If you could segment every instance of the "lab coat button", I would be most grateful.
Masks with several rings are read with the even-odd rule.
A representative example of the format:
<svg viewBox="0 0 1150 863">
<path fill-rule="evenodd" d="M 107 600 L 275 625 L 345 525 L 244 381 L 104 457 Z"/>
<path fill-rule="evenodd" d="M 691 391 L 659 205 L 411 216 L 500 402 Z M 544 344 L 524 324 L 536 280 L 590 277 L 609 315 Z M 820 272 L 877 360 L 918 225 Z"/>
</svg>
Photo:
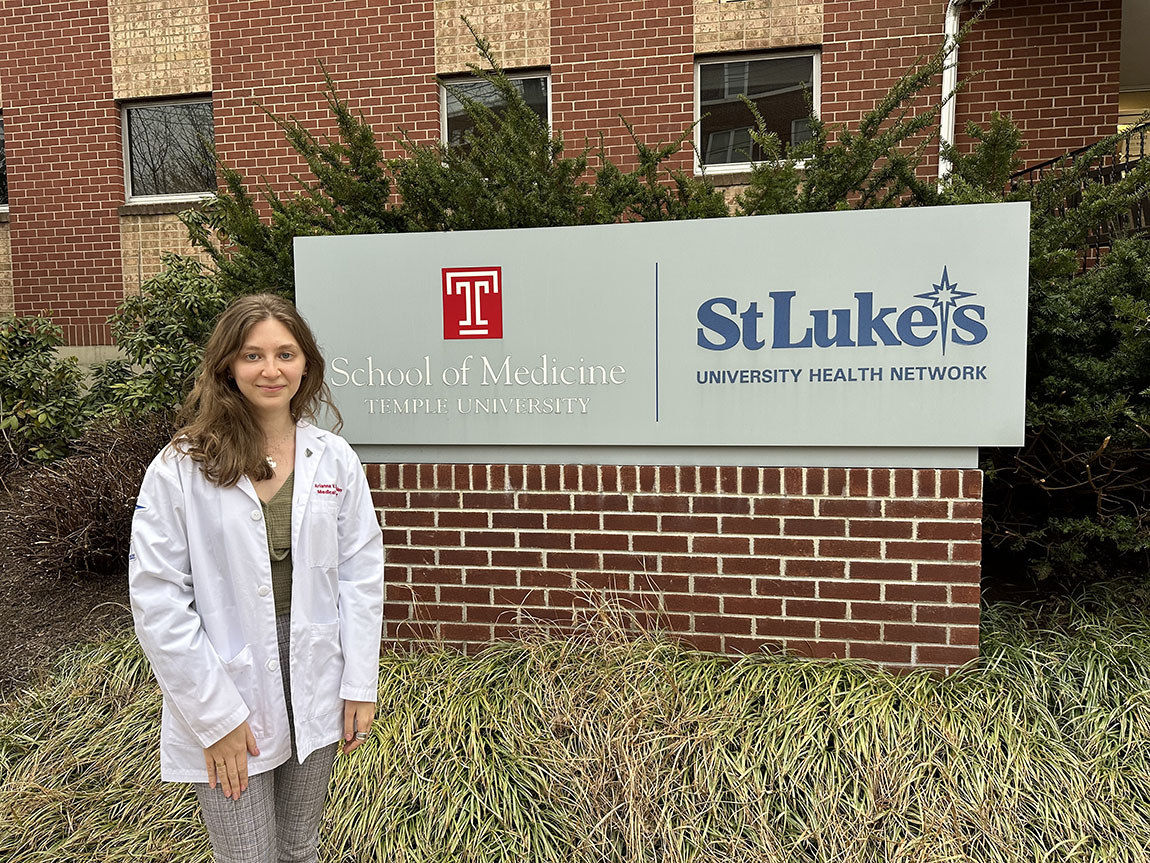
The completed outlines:
<svg viewBox="0 0 1150 863">
<path fill-rule="evenodd" d="M 259 521 L 261 517 L 261 512 L 258 510 L 253 510 L 250 515 L 251 519 L 254 521 Z"/>
<path fill-rule="evenodd" d="M 261 597 L 266 596 L 270 593 L 270 588 L 266 585 L 261 585 L 258 589 L 258 593 Z"/>
<path fill-rule="evenodd" d="M 274 659 L 270 659 L 267 663 L 267 667 L 269 671 L 274 671 L 278 669 L 278 661 Z"/>
</svg>

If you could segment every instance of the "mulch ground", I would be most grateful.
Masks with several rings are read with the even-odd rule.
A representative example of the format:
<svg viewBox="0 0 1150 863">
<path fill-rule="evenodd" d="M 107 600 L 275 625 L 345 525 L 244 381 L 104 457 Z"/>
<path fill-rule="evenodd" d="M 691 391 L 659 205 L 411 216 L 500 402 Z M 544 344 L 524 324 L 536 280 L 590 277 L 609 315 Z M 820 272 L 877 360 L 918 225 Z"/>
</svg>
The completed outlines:
<svg viewBox="0 0 1150 863">
<path fill-rule="evenodd" d="M 126 577 L 108 579 L 64 580 L 35 573 L 19 572 L 13 567 L 0 567 L 0 700 L 5 700 L 21 687 L 51 669 L 60 651 L 67 647 L 99 639 L 112 631 L 120 631 L 131 622 Z"/>
</svg>

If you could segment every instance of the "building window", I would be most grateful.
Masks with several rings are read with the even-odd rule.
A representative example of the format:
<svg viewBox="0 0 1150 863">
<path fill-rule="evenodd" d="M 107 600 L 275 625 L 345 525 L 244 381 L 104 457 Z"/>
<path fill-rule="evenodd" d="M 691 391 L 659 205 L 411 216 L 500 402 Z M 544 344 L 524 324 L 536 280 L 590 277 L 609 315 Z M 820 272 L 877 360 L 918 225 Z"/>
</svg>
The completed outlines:
<svg viewBox="0 0 1150 863">
<path fill-rule="evenodd" d="M 785 149 L 810 138 L 808 92 L 817 112 L 819 101 L 819 55 L 815 52 L 802 52 L 733 59 L 701 60 L 696 63 L 696 118 L 702 118 L 696 128 L 696 143 L 700 169 L 711 171 L 748 170 L 751 163 L 762 158 L 761 150 L 751 140 L 750 131 L 756 124 L 753 115 L 741 98 L 745 95 L 762 115 L 767 130 L 775 133 Z"/>
<path fill-rule="evenodd" d="M 442 140 L 452 146 L 462 144 L 464 134 L 473 128 L 473 124 L 468 116 L 460 99 L 459 94 L 499 111 L 502 104 L 502 98 L 491 84 L 481 79 L 468 78 L 443 81 L 440 85 Z M 509 75 L 510 82 L 518 89 L 528 106 L 545 122 L 550 123 L 550 99 L 549 74 L 525 73 L 520 75 Z"/>
<path fill-rule="evenodd" d="M 8 206 L 8 187 L 6 171 L 6 159 L 3 116 L 2 111 L 0 111 L 0 210 L 6 210 Z"/>
<path fill-rule="evenodd" d="M 159 198 L 198 198 L 216 192 L 216 183 L 213 153 L 213 115 L 211 102 L 206 100 L 181 100 L 177 101 L 127 104 L 123 108 L 127 193 L 128 200 Z"/>
</svg>

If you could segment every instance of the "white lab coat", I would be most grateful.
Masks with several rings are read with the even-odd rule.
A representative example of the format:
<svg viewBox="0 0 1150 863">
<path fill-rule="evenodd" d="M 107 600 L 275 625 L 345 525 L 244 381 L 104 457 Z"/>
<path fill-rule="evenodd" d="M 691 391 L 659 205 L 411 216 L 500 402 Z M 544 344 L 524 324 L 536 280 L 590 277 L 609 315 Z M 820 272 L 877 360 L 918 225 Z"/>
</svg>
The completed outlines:
<svg viewBox="0 0 1150 863">
<path fill-rule="evenodd" d="M 161 775 L 167 781 L 207 782 L 203 751 L 246 719 L 261 753 L 248 758 L 249 775 L 270 770 L 289 759 L 291 747 L 281 675 L 265 523 L 258 495 L 246 475 L 235 487 L 221 488 L 205 478 L 196 462 L 169 446 L 154 459 L 144 477 L 133 520 L 128 582 L 136 632 L 162 690 Z M 383 593 L 383 542 L 362 467 L 352 448 L 338 435 L 302 422 L 297 426 L 292 505 L 291 689 L 298 757 L 301 762 L 313 751 L 343 737 L 343 700 L 376 700 Z"/>
</svg>

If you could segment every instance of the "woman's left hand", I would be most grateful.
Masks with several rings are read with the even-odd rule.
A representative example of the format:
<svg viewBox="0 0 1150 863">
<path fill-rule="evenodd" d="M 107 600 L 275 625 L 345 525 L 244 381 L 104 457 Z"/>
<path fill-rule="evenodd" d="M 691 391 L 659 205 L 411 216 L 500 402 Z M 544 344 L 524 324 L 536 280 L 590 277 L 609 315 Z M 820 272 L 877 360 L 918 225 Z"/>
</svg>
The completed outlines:
<svg viewBox="0 0 1150 863">
<path fill-rule="evenodd" d="M 375 709 L 375 702 L 356 701 L 344 700 L 344 739 L 342 745 L 342 752 L 347 755 L 364 743 L 374 717 Z M 357 738 L 357 733 L 365 735 L 365 737 Z"/>
</svg>

